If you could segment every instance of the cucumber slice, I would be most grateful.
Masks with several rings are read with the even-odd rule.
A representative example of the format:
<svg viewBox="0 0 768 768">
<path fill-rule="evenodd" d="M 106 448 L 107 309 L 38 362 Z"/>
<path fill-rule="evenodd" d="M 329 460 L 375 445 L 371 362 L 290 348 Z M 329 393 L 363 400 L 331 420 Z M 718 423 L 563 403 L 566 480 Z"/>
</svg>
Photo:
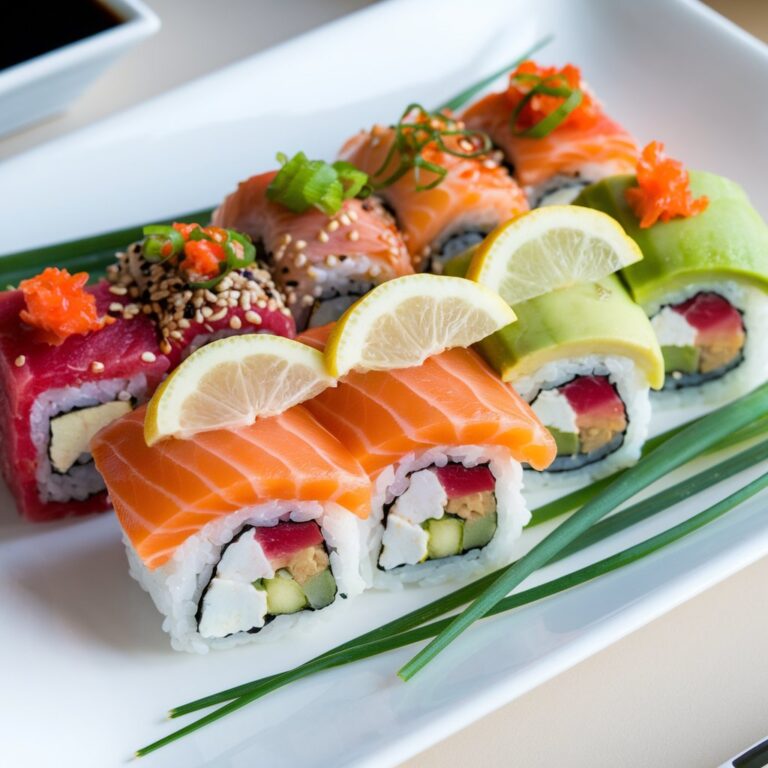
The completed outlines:
<svg viewBox="0 0 768 768">
<path fill-rule="evenodd" d="M 700 360 L 700 353 L 699 349 L 693 346 L 662 346 L 661 349 L 666 373 L 679 372 L 685 374 L 690 374 L 698 372 Z"/>
<path fill-rule="evenodd" d="M 579 434 L 562 431 L 548 426 L 548 429 L 555 441 L 558 455 L 573 455 L 579 453 Z"/>
<path fill-rule="evenodd" d="M 463 549 L 465 551 L 486 546 L 492 539 L 497 529 L 497 512 L 492 512 L 485 515 L 474 517 L 464 522 Z"/>
<path fill-rule="evenodd" d="M 462 547 L 464 522 L 459 518 L 446 516 L 440 519 L 431 519 L 422 524 L 428 534 L 427 559 L 437 559 L 460 554 Z"/>
<path fill-rule="evenodd" d="M 269 613 L 273 615 L 289 614 L 297 612 L 307 607 L 308 603 L 307 597 L 301 587 L 290 575 L 286 569 L 280 569 L 273 579 L 263 579 L 261 584 L 267 593 L 267 608 Z"/>
<path fill-rule="evenodd" d="M 337 592 L 337 586 L 330 568 L 327 568 L 306 581 L 303 586 L 303 590 L 312 608 L 318 610 L 330 605 L 334 600 Z"/>
</svg>

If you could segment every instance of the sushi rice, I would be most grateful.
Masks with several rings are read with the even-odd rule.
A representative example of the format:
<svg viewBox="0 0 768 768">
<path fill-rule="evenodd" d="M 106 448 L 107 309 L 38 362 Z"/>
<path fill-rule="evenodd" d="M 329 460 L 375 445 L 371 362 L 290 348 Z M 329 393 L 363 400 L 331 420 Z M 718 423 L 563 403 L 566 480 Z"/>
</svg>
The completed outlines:
<svg viewBox="0 0 768 768">
<path fill-rule="evenodd" d="M 306 629 L 333 616 L 334 608 L 346 598 L 354 597 L 364 589 L 365 584 L 359 573 L 360 539 L 356 518 L 343 508 L 333 503 L 322 504 L 316 501 L 280 501 L 276 500 L 243 509 L 209 523 L 179 546 L 169 562 L 151 571 L 142 561 L 128 539 L 124 538 L 131 574 L 150 595 L 158 609 L 164 615 L 163 628 L 170 636 L 173 649 L 198 653 L 235 647 L 255 640 L 253 632 L 242 631 L 223 637 L 205 637 L 198 631 L 198 615 L 201 599 L 226 546 L 246 526 L 273 526 L 280 522 L 318 521 L 329 553 L 330 565 L 337 587 L 336 598 L 332 604 L 318 611 L 302 610 L 292 614 L 277 616 L 256 632 L 259 641 L 277 641 L 299 625 Z"/>
<path fill-rule="evenodd" d="M 643 445 L 647 437 L 651 413 L 648 381 L 634 361 L 622 356 L 591 355 L 577 358 L 565 358 L 548 363 L 531 375 L 522 377 L 513 382 L 515 389 L 527 402 L 532 403 L 541 391 L 562 385 L 579 376 L 607 376 L 624 404 L 627 418 L 627 426 L 621 445 L 602 459 L 574 470 L 536 472 L 531 470 L 525 472 L 526 483 L 533 489 L 554 488 L 573 483 L 585 484 L 632 465 L 640 458 Z"/>
</svg>

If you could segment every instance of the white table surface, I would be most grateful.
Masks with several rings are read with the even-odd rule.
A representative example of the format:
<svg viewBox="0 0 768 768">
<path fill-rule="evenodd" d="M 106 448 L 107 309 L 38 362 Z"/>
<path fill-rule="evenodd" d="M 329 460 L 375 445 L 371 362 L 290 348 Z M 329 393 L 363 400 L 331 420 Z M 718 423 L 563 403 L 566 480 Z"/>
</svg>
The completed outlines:
<svg viewBox="0 0 768 768">
<path fill-rule="evenodd" d="M 768 656 L 768 562 L 766 558 L 581 664 L 409 761 L 406 768 L 541 766 L 649 768 L 700 768 L 718 764 L 768 734 Z M 64 134 L 367 4 L 368 0 L 148 0 L 164 22 L 160 33 L 113 66 L 68 113 L 0 141 L 0 160 Z M 768 40 L 768 2 L 764 0 L 719 0 L 709 3 L 757 35 Z"/>
</svg>

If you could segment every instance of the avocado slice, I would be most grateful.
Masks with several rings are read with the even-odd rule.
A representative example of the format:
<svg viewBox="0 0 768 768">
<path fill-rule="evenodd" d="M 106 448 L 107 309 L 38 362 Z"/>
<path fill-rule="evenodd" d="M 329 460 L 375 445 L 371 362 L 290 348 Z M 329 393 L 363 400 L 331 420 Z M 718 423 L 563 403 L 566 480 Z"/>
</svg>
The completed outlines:
<svg viewBox="0 0 768 768">
<path fill-rule="evenodd" d="M 685 374 L 692 374 L 698 372 L 700 359 L 700 350 L 693 346 L 665 346 L 661 347 L 665 365 L 665 369 L 668 373 L 675 372 L 679 372 Z"/>
<path fill-rule="evenodd" d="M 274 578 L 261 580 L 260 585 L 267 593 L 267 608 L 269 613 L 273 615 L 289 614 L 297 612 L 307 607 L 308 599 L 301 587 L 290 575 L 286 569 L 281 569 L 276 574 Z M 259 581 L 253 584 L 259 589 Z"/>
<path fill-rule="evenodd" d="M 303 586 L 303 590 L 308 600 L 310 606 L 315 610 L 321 609 L 329 605 L 334 601 L 337 591 L 337 586 L 330 568 L 327 568 L 305 582 Z"/>
<path fill-rule="evenodd" d="M 473 517 L 464 522 L 463 543 L 463 551 L 484 547 L 491 541 L 497 529 L 497 512 L 492 512 L 485 515 Z"/>
<path fill-rule="evenodd" d="M 462 548 L 464 521 L 456 517 L 446 516 L 439 519 L 430 519 L 422 525 L 429 535 L 427 547 L 427 559 L 437 559 L 461 554 Z"/>
<path fill-rule="evenodd" d="M 556 428 L 546 427 L 554 439 L 557 447 L 557 455 L 573 455 L 579 453 L 580 448 L 579 441 L 579 434 L 562 431 Z"/>
</svg>

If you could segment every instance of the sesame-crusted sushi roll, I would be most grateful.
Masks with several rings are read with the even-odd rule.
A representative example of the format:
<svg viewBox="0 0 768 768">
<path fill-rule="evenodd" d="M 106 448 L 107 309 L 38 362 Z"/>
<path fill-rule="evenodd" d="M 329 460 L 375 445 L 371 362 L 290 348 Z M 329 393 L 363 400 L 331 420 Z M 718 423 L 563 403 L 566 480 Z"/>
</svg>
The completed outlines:
<svg viewBox="0 0 768 768">
<path fill-rule="evenodd" d="M 95 468 L 89 448 L 89 440 L 98 430 L 149 397 L 169 367 L 169 359 L 161 353 L 153 324 L 145 316 L 123 317 L 125 299 L 112 295 L 105 281 L 86 289 L 87 273 L 71 275 L 64 270 L 49 268 L 37 277 L 21 282 L 19 290 L 0 292 L 0 460 L 3 476 L 15 498 L 18 510 L 28 520 L 41 521 L 105 510 L 108 504 L 103 480 Z M 113 304 L 121 308 L 116 317 L 108 313 Z"/>
<path fill-rule="evenodd" d="M 688 172 L 680 162 L 665 156 L 662 145 L 654 141 L 644 149 L 635 175 L 609 178 L 584 190 L 575 203 L 602 210 L 617 219 L 643 252 L 643 260 L 621 271 L 632 296 L 649 317 L 664 356 L 666 376 L 664 389 L 655 397 L 654 407 L 678 409 L 690 406 L 717 405 L 739 396 L 768 379 L 768 227 L 739 185 L 722 177 L 699 171 Z"/>
<path fill-rule="evenodd" d="M 270 333 L 291 338 L 296 334 L 292 316 L 266 268 L 255 260 L 255 248 L 247 239 L 235 232 L 192 224 L 175 224 L 171 227 L 146 227 L 147 237 L 118 255 L 116 263 L 107 269 L 112 294 L 124 301 L 110 307 L 128 317 L 145 314 L 156 324 L 162 349 L 174 366 L 202 345 L 216 339 L 240 333 Z M 225 246 L 235 252 L 234 259 Z"/>
<path fill-rule="evenodd" d="M 570 203 L 585 185 L 612 175 L 633 172 L 638 155 L 637 145 L 628 132 L 608 116 L 583 79 L 578 68 L 569 64 L 561 68 L 540 66 L 530 60 L 520 64 L 510 76 L 507 90 L 488 95 L 467 109 L 462 118 L 469 127 L 487 133 L 495 145 L 502 151 L 516 178 L 526 191 L 531 207 Z"/>
<path fill-rule="evenodd" d="M 335 320 L 357 299 L 379 283 L 412 272 L 407 250 L 392 218 L 374 196 L 362 200 L 352 196 L 322 210 L 315 205 L 290 207 L 279 201 L 281 175 L 295 172 L 297 159 L 293 158 L 281 170 L 257 175 L 241 183 L 236 191 L 229 195 L 213 215 L 213 223 L 218 226 L 235 228 L 248 234 L 263 252 L 271 268 L 276 284 L 284 293 L 299 330 Z"/>
<path fill-rule="evenodd" d="M 396 126 L 375 125 L 370 131 L 362 131 L 348 140 L 339 156 L 367 172 L 379 194 L 392 211 L 402 232 L 416 271 L 441 272 L 444 262 L 482 241 L 485 236 L 498 225 L 529 209 L 525 195 L 491 149 L 487 136 L 465 129 L 463 124 L 443 114 L 430 114 L 417 105 L 411 105 Z"/>
<path fill-rule="evenodd" d="M 555 443 L 526 403 L 471 350 L 456 348 L 427 359 L 421 366 L 394 370 L 349 373 L 338 383 L 304 404 L 317 420 L 341 441 L 367 472 L 373 485 L 372 514 L 363 525 L 364 549 L 363 574 L 370 585 L 387 590 L 408 583 L 432 584 L 478 576 L 507 564 L 513 559 L 515 543 L 531 517 L 521 493 L 523 463 L 544 470 L 555 457 Z M 324 348 L 330 327 L 307 330 L 299 339 L 318 348 Z"/>
<path fill-rule="evenodd" d="M 332 618 L 336 607 L 365 588 L 359 572 L 360 548 L 357 520 L 369 514 L 371 492 L 368 477 L 346 449 L 313 419 L 301 405 L 237 429 L 208 431 L 183 439 L 165 439 L 148 447 L 144 438 L 144 408 L 116 421 L 96 436 L 92 448 L 96 463 L 105 478 L 125 540 L 132 575 L 148 591 L 164 618 L 163 625 L 175 649 L 201 653 L 309 630 L 317 622 Z"/>
</svg>

